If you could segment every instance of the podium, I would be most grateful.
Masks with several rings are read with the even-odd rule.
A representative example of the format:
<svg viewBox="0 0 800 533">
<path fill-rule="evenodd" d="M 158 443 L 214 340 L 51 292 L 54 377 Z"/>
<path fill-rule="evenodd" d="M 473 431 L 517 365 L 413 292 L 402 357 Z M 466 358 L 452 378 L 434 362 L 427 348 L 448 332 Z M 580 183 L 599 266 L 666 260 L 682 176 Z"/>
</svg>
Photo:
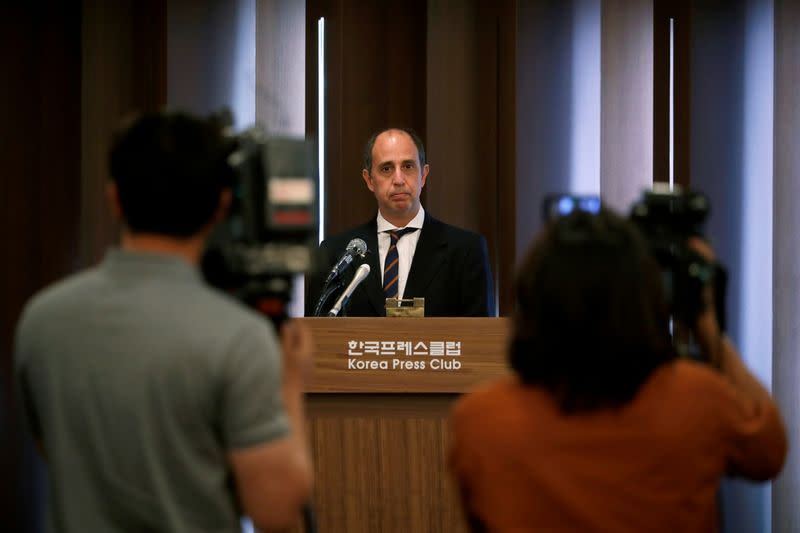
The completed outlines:
<svg viewBox="0 0 800 533">
<path fill-rule="evenodd" d="M 315 465 L 314 506 L 320 533 L 466 532 L 457 492 L 446 466 L 449 437 L 446 419 L 455 399 L 478 384 L 507 373 L 506 346 L 511 323 L 505 318 L 385 318 L 303 318 L 314 336 L 314 371 L 307 389 L 307 410 L 311 447 Z"/>
</svg>

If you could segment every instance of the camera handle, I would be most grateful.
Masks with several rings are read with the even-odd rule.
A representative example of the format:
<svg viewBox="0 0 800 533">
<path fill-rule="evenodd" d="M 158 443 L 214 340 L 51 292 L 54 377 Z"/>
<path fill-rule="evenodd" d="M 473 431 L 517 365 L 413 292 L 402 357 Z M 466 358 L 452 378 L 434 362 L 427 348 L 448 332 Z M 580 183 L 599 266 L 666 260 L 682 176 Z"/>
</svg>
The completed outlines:
<svg viewBox="0 0 800 533">
<path fill-rule="evenodd" d="M 703 311 L 698 308 L 688 315 L 680 316 L 672 314 L 671 319 L 671 335 L 674 348 L 680 356 L 704 361 L 705 354 L 700 353 L 699 348 L 695 340 L 692 323 L 697 319 L 697 313 Z M 713 306 L 720 333 L 725 333 L 727 326 L 726 299 L 728 280 L 727 268 L 718 261 L 713 261 L 708 265 L 711 270 L 711 278 L 707 281 L 713 289 L 713 301 L 709 304 Z"/>
</svg>

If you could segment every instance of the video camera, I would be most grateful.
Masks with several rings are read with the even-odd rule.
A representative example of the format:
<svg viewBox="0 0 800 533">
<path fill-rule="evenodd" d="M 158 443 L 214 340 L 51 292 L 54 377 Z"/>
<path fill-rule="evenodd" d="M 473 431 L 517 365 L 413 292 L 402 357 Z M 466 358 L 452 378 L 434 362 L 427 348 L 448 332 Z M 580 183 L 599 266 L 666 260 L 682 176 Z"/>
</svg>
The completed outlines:
<svg viewBox="0 0 800 533">
<path fill-rule="evenodd" d="M 662 271 L 665 291 L 672 317 L 686 324 L 692 324 L 703 309 L 702 289 L 709 284 L 714 284 L 715 308 L 720 328 L 725 329 L 725 306 L 724 302 L 727 277 L 725 269 L 718 263 L 709 261 L 687 245 L 690 237 L 703 237 L 704 225 L 710 212 L 710 202 L 705 194 L 695 191 L 684 191 L 677 187 L 671 190 L 658 182 L 651 190 L 645 191 L 640 199 L 633 203 L 628 218 L 639 227 Z M 546 196 L 543 207 L 545 221 L 566 215 L 575 210 L 598 213 L 601 205 L 599 196 L 587 195 L 555 194 Z"/>
<path fill-rule="evenodd" d="M 714 284 L 715 304 L 720 329 L 725 329 L 724 299 L 726 276 L 725 270 L 717 262 L 711 262 L 687 245 L 690 237 L 703 237 L 703 228 L 710 212 L 710 202 L 705 194 L 695 191 L 677 189 L 671 190 L 663 189 L 656 185 L 652 191 L 646 191 L 640 200 L 634 203 L 630 211 L 630 218 L 642 231 L 663 271 L 665 290 L 672 316 L 688 324 L 692 324 L 703 309 L 702 289 L 710 284 Z"/>
<path fill-rule="evenodd" d="M 226 291 L 266 315 L 278 324 L 287 317 L 286 307 L 291 298 L 294 275 L 310 271 L 317 232 L 318 182 L 316 152 L 313 143 L 303 138 L 269 137 L 261 129 L 254 127 L 236 135 L 229 135 L 231 146 L 227 161 L 231 171 L 232 203 L 227 218 L 215 228 L 201 262 L 202 273 L 210 284 Z"/>
</svg>

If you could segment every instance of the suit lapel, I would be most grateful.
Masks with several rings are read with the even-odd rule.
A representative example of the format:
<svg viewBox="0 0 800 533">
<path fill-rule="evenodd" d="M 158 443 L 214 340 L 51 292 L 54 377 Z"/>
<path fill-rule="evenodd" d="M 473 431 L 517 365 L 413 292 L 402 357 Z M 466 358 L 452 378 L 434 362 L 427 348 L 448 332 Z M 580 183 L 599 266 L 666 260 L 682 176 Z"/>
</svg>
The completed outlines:
<svg viewBox="0 0 800 533">
<path fill-rule="evenodd" d="M 447 243 L 443 233 L 444 225 L 426 212 L 423 225 L 412 262 L 403 297 L 408 298 L 423 296 L 431 281 L 438 271 L 443 265 L 446 259 Z"/>
</svg>

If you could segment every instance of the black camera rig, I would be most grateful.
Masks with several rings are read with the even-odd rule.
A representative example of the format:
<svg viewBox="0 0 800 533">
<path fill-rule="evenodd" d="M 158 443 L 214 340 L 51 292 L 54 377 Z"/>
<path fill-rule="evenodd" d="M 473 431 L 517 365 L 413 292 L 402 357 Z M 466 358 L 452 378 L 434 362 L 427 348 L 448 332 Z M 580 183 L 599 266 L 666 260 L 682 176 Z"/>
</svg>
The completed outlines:
<svg viewBox="0 0 800 533">
<path fill-rule="evenodd" d="M 215 228 L 201 262 L 202 272 L 209 283 L 228 292 L 273 320 L 277 325 L 287 317 L 286 307 L 291 298 L 294 275 L 310 271 L 317 232 L 318 177 L 314 143 L 302 138 L 269 137 L 260 128 L 251 128 L 239 134 L 229 136 L 231 145 L 227 161 L 232 171 L 232 203 L 227 218 Z"/>
<path fill-rule="evenodd" d="M 691 237 L 704 238 L 704 225 L 710 213 L 710 203 L 706 195 L 700 192 L 655 183 L 652 190 L 648 190 L 631 206 L 629 218 L 641 231 L 662 271 L 665 294 L 669 304 L 671 317 L 686 325 L 693 324 L 703 310 L 702 291 L 709 285 L 713 285 L 715 311 L 721 330 L 725 331 L 725 294 L 727 282 L 727 272 L 719 262 L 707 260 L 688 244 Z M 593 214 L 598 213 L 601 207 L 600 197 L 596 195 L 550 194 L 545 197 L 543 204 L 543 217 L 546 222 L 578 210 Z"/>
<path fill-rule="evenodd" d="M 633 204 L 630 211 L 630 218 L 641 230 L 662 270 L 665 292 L 672 316 L 685 324 L 693 324 L 703 310 L 702 289 L 713 284 L 715 299 L 715 309 L 721 330 L 725 329 L 725 307 L 724 302 L 727 279 L 726 269 L 718 262 L 708 260 L 689 245 L 689 239 L 693 237 L 704 238 L 704 225 L 710 213 L 710 203 L 707 196 L 701 192 L 676 188 L 670 189 L 657 183 L 651 191 L 645 191 L 640 199 Z"/>
</svg>

